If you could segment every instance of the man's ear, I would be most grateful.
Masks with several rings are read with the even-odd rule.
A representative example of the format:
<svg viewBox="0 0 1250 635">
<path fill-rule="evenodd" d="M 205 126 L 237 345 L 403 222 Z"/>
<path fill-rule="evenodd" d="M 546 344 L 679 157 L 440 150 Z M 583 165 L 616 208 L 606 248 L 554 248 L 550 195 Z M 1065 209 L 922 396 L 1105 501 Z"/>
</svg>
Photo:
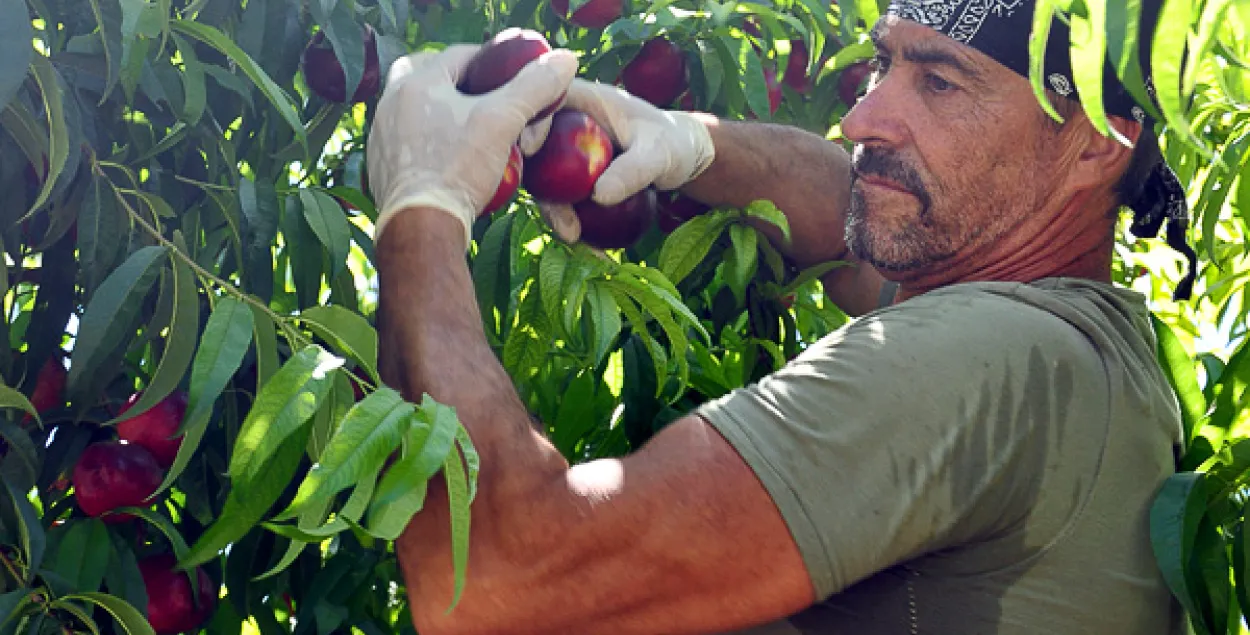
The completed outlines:
<svg viewBox="0 0 1250 635">
<path fill-rule="evenodd" d="M 1100 133 L 1086 117 L 1082 122 L 1083 147 L 1078 157 L 1076 173 L 1081 180 L 1097 183 L 1116 178 L 1126 169 L 1132 157 L 1134 146 L 1142 134 L 1143 126 L 1138 121 L 1116 116 L 1107 116 L 1107 123 L 1113 130 L 1111 137 Z M 1128 140 L 1133 146 L 1125 145 L 1124 140 Z"/>
</svg>

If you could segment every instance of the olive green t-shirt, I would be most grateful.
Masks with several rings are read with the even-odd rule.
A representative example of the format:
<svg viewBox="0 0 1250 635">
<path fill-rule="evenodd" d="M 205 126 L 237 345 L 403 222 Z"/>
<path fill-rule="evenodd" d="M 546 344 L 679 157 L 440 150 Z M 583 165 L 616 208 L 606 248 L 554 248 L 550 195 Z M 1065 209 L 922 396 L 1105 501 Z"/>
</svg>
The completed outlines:
<svg viewBox="0 0 1250 635">
<path fill-rule="evenodd" d="M 869 313 L 816 343 L 775 375 L 700 407 L 700 413 L 737 449 L 770 493 L 800 550 L 818 603 L 782 622 L 740 632 L 744 635 L 1172 635 L 1184 632 L 1183 614 L 1157 571 L 1149 540 L 1148 511 L 1159 486 L 1173 471 L 1181 430 L 1176 397 L 1156 361 L 1150 317 L 1141 295 L 1089 280 L 1049 279 L 1027 284 L 991 282 L 957 284 Z"/>
</svg>

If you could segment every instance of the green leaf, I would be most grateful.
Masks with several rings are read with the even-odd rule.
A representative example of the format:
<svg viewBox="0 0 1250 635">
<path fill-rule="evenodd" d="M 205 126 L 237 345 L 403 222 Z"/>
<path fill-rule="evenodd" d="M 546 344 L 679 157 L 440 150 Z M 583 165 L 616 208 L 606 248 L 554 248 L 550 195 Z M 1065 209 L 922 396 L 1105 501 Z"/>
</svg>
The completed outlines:
<svg viewBox="0 0 1250 635">
<path fill-rule="evenodd" d="M 135 252 L 103 281 L 89 302 L 82 318 L 73 352 L 68 382 L 71 393 L 85 384 L 91 376 L 99 370 L 99 366 L 135 329 L 143 299 L 150 289 L 160 270 L 158 265 L 166 254 L 166 248 L 162 246 L 147 246 Z"/>
<path fill-rule="evenodd" d="M 19 612 L 23 605 L 26 604 L 26 600 L 32 595 L 33 589 L 26 587 L 5 593 L 0 594 L 0 632 L 9 633 L 10 631 L 4 628 L 9 621 L 19 616 Z"/>
<path fill-rule="evenodd" d="M 100 635 L 98 626 L 88 612 L 77 604 L 63 599 L 59 599 L 49 604 L 53 608 L 64 610 L 74 615 L 79 621 L 83 622 L 94 635 Z"/>
<path fill-rule="evenodd" d="M 256 393 L 274 375 L 279 367 L 279 360 L 277 350 L 277 326 L 273 319 L 259 307 L 251 306 L 250 309 L 253 315 L 253 332 L 256 348 L 257 378 Z"/>
<path fill-rule="evenodd" d="M 702 262 L 732 218 L 728 213 L 715 211 L 694 218 L 684 223 L 671 233 L 665 240 L 659 256 L 659 268 L 673 284 L 678 284 Z"/>
<path fill-rule="evenodd" d="M 463 457 L 467 472 L 470 503 L 476 498 L 478 480 L 481 464 L 479 455 L 466 428 L 457 421 L 455 440 Z"/>
<path fill-rule="evenodd" d="M 298 557 L 312 541 L 304 541 L 292 539 L 289 542 L 288 547 L 282 558 L 270 570 L 252 578 L 252 581 L 258 581 L 266 579 L 276 575 L 287 569 Z"/>
<path fill-rule="evenodd" d="M 193 544 L 184 558 L 179 561 L 180 568 L 186 568 L 204 563 L 216 557 L 220 551 L 243 537 L 257 524 L 286 488 L 302 461 L 310 429 L 303 426 L 286 439 L 273 455 L 273 460 L 268 463 L 264 478 L 258 479 L 245 493 L 235 486 L 230 490 L 223 508 L 216 521 Z"/>
<path fill-rule="evenodd" d="M 254 181 L 248 178 L 241 178 L 238 183 L 238 195 L 239 207 L 245 220 L 243 252 L 244 258 L 244 283 L 248 291 L 267 302 L 272 297 L 274 273 L 273 247 L 278 227 L 279 213 L 277 196 L 273 184 L 265 181 Z"/>
<path fill-rule="evenodd" d="M 452 555 L 454 578 L 454 589 L 452 602 L 448 612 L 452 610 L 460 599 L 465 582 L 469 551 L 471 513 L 469 488 L 466 478 L 465 468 L 459 452 L 453 450 L 448 454 L 443 470 L 449 498 Z"/>
<path fill-rule="evenodd" d="M 107 594 L 95 592 L 77 593 L 64 596 L 61 600 L 66 602 L 76 600 L 89 602 L 97 605 L 107 610 L 129 635 L 155 635 L 153 629 L 140 611 L 122 599 Z"/>
<path fill-rule="evenodd" d="M 754 274 L 756 270 L 758 259 L 758 234 L 754 229 L 741 224 L 733 224 L 728 228 L 732 246 L 725 263 L 726 282 L 733 291 L 739 302 L 745 302 L 746 288 Z"/>
<path fill-rule="evenodd" d="M 1198 608 L 1195 593 L 1187 572 L 1199 525 L 1205 510 L 1206 497 L 1203 483 L 1204 473 L 1184 472 L 1173 475 L 1167 479 L 1156 497 L 1150 512 L 1150 534 L 1156 561 L 1167 584 L 1189 614 L 1196 614 Z"/>
<path fill-rule="evenodd" d="M 33 50 L 33 30 L 29 19 L 10 17 L 0 21 L 0 60 L 5 60 L 0 66 L 0 111 L 4 110 L 26 78 Z M 24 0 L 0 0 L 0 15 L 11 16 L 25 16 L 28 9 Z"/>
<path fill-rule="evenodd" d="M 1156 99 L 1169 128 L 1197 150 L 1210 154 L 1206 142 L 1194 134 L 1185 113 L 1183 91 L 1183 82 L 1181 65 L 1188 41 L 1193 7 L 1193 3 L 1173 0 L 1162 4 L 1151 49 L 1151 63 Z"/>
<path fill-rule="evenodd" d="M 134 553 L 124 537 L 116 533 L 110 533 L 111 546 L 109 564 L 105 574 L 105 585 L 110 595 L 122 598 L 133 606 L 146 608 L 149 598 Z"/>
<path fill-rule="evenodd" d="M 780 231 L 786 244 L 790 243 L 792 239 L 788 222 L 783 212 L 770 200 L 761 199 L 751 202 L 745 209 L 747 216 L 765 221 L 777 227 Z"/>
<path fill-rule="evenodd" d="M 595 364 L 600 364 L 611 350 L 612 346 L 620 332 L 622 325 L 620 310 L 610 291 L 599 283 L 590 285 L 587 297 L 590 303 L 590 314 L 593 325 L 594 341 L 593 355 Z"/>
<path fill-rule="evenodd" d="M 330 277 L 334 277 L 345 267 L 350 247 L 351 234 L 345 212 L 335 199 L 319 190 L 301 189 L 300 196 L 306 221 L 330 255 L 331 269 Z"/>
<path fill-rule="evenodd" d="M 0 463 L 0 475 L 9 480 L 16 490 L 29 491 L 35 484 L 40 472 L 42 456 L 28 432 L 9 420 L 0 418 L 0 436 L 9 446 Z"/>
<path fill-rule="evenodd" d="M 17 491 L 7 479 L 3 479 L 4 487 L 13 506 L 16 511 L 21 548 L 25 555 L 25 560 L 27 564 L 26 577 L 22 582 L 30 582 L 33 572 L 38 570 L 42 562 L 46 546 L 46 538 L 44 530 L 32 505 L 21 492 Z"/>
<path fill-rule="evenodd" d="M 101 96 L 100 105 L 108 98 L 120 77 L 120 70 L 122 66 L 123 56 L 121 34 L 121 24 L 120 7 L 116 1 L 106 1 L 105 5 L 101 5 L 100 0 L 90 0 L 89 4 L 99 27 L 101 49 L 104 57 L 107 70 L 107 82 Z"/>
<path fill-rule="evenodd" d="M 1029 44 L 1030 63 L 1029 70 L 1029 79 L 1035 96 L 1043 110 L 1057 121 L 1062 121 L 1061 117 L 1054 107 L 1046 93 L 1046 87 L 1043 80 L 1044 70 L 1045 53 L 1050 33 L 1051 26 L 1057 11 L 1053 0 L 1038 0 L 1034 8 L 1034 13 Z"/>
<path fill-rule="evenodd" d="M 509 247 L 515 215 L 505 214 L 492 222 L 480 242 L 477 254 L 472 263 L 472 273 L 475 291 L 487 335 L 497 344 L 498 338 L 505 330 L 503 325 L 509 314 L 508 300 L 510 291 L 513 253 Z"/>
<path fill-rule="evenodd" d="M 332 384 L 332 371 L 340 366 L 343 360 L 331 355 L 318 346 L 307 346 L 289 360 L 262 389 L 243 423 L 232 452 L 228 469 L 235 490 L 250 490 L 254 482 L 267 480 L 271 476 L 264 473 L 270 458 L 296 430 L 301 429 L 317 410 Z"/>
<path fill-rule="evenodd" d="M 737 61 L 747 103 L 752 112 L 763 121 L 768 121 L 772 119 L 772 113 L 767 84 L 759 56 L 748 40 L 744 39 L 738 41 Z"/>
<path fill-rule="evenodd" d="M 309 504 L 334 495 L 359 481 L 367 474 L 377 472 L 393 451 L 399 447 L 414 409 L 413 405 L 405 402 L 399 393 L 387 387 L 383 387 L 369 395 L 351 408 L 318 461 L 308 473 L 289 507 L 273 520 L 280 521 L 296 516 Z"/>
<path fill-rule="evenodd" d="M 185 262 L 171 254 L 170 260 L 173 271 L 173 315 L 168 327 L 169 332 L 161 359 L 154 374 L 137 402 L 126 411 L 111 421 L 110 426 L 145 412 L 158 403 L 179 387 L 196 351 L 196 339 L 199 332 L 199 302 L 195 275 Z M 180 232 L 175 230 L 174 242 L 179 251 L 186 253 L 186 247 Z"/>
<path fill-rule="evenodd" d="M 104 175 L 93 174 L 89 184 L 82 204 L 79 208 L 77 226 L 77 240 L 81 270 L 87 291 L 94 292 L 105 275 L 113 269 L 127 235 L 127 219 L 118 207 L 112 184 Z"/>
<path fill-rule="evenodd" d="M 48 124 L 50 153 L 48 165 L 49 169 L 39 194 L 23 216 L 22 220 L 27 219 L 48 200 L 53 188 L 65 165 L 69 154 L 69 132 L 67 127 L 63 105 L 63 93 L 60 77 L 48 58 L 42 55 L 34 55 L 31 59 L 31 67 L 40 90 Z"/>
<path fill-rule="evenodd" d="M 617 279 L 605 281 L 608 288 L 617 292 L 618 304 L 622 294 L 627 295 L 655 319 L 668 338 L 673 357 L 677 363 L 680 385 L 683 390 L 688 380 L 688 363 L 685 356 L 689 345 L 684 329 L 677 323 L 669 306 L 658 296 L 656 287 L 642 284 L 638 280 L 622 276 Z M 660 380 L 658 387 L 662 391 L 664 382 Z M 657 378 L 662 376 L 659 368 L 657 368 Z M 631 317 L 631 323 L 637 319 Z"/>
<path fill-rule="evenodd" d="M 132 507 L 119 508 L 119 513 L 124 512 L 139 517 L 160 531 L 169 542 L 175 557 L 180 560 L 188 551 L 188 547 L 178 530 L 169 519 L 152 509 Z"/>
<path fill-rule="evenodd" d="M 184 93 L 184 107 L 181 116 L 182 121 L 188 125 L 194 126 L 200 121 L 207 103 L 207 91 L 204 67 L 200 62 L 193 46 L 184 38 L 177 34 L 172 35 L 183 63 L 181 77 L 183 81 Z"/>
<path fill-rule="evenodd" d="M 171 25 L 174 30 L 203 42 L 223 53 L 241 69 L 261 91 L 295 133 L 297 138 L 302 141 L 306 139 L 298 108 L 288 95 L 268 76 L 262 68 L 227 37 L 218 30 L 208 25 L 184 19 L 173 20 Z"/>
<path fill-rule="evenodd" d="M 558 323 L 563 312 L 561 310 L 565 298 L 564 291 L 564 280 L 569 261 L 567 252 L 563 246 L 554 242 L 547 245 L 542 252 L 539 267 L 539 284 L 538 289 L 541 295 L 542 303 L 549 323 Z"/>
<path fill-rule="evenodd" d="M 31 415 L 39 422 L 41 428 L 43 424 L 39 414 L 33 405 L 24 394 L 5 385 L 0 384 L 0 408 L 15 408 Z"/>
<path fill-rule="evenodd" d="M 703 73 L 703 78 L 707 103 L 713 103 L 718 97 L 724 77 L 724 68 L 719 53 L 705 41 L 699 40 L 698 45 Z"/>
<path fill-rule="evenodd" d="M 324 339 L 341 352 L 358 362 L 375 382 L 381 382 L 377 369 L 378 345 L 378 335 L 372 325 L 361 315 L 340 306 L 329 305 L 314 307 L 303 311 L 299 317 L 313 332 Z"/>
<path fill-rule="evenodd" d="M 552 329 L 542 304 L 540 294 L 535 284 L 531 283 L 525 296 L 518 308 L 516 325 L 512 328 L 504 345 L 503 364 L 514 376 L 518 377 L 535 372 L 541 364 L 551 344 L 549 337 Z"/>
<path fill-rule="evenodd" d="M 1207 408 L 1206 400 L 1198 381 L 1194 361 L 1167 324 L 1152 314 L 1151 319 L 1158 345 L 1157 355 L 1161 366 L 1177 394 L 1182 418 L 1185 444 L 1186 448 L 1199 428 L 1198 423 L 1205 417 Z"/>
<path fill-rule="evenodd" d="M 1074 83 L 1085 112 L 1091 123 L 1102 135 L 1114 137 L 1122 143 L 1131 147 L 1132 143 L 1116 130 L 1108 125 L 1103 99 L 1103 84 L 1106 59 L 1106 25 L 1107 13 L 1106 0 L 1085 0 L 1085 14 L 1077 13 L 1070 16 L 1070 52 Z"/>
<path fill-rule="evenodd" d="M 332 45 L 336 57 L 343 70 L 345 81 L 345 95 L 350 101 L 359 84 L 365 70 L 365 48 L 362 30 L 356 19 L 352 1 L 327 3 L 315 0 L 308 5 L 313 16 Z"/>
<path fill-rule="evenodd" d="M 199 347 L 195 348 L 190 380 L 187 410 L 180 428 L 184 436 L 176 456 L 157 492 L 162 492 L 173 484 L 181 475 L 194 456 L 209 425 L 213 406 L 240 365 L 247 352 L 253 332 L 253 314 L 250 307 L 228 296 L 219 300 L 205 327 Z M 198 301 L 196 312 L 198 324 Z"/>
<path fill-rule="evenodd" d="M 50 552 L 45 566 L 71 583 L 75 590 L 97 591 L 103 582 L 110 551 L 108 530 L 103 521 L 96 518 L 80 518 L 69 522 L 66 530 Z"/>
</svg>

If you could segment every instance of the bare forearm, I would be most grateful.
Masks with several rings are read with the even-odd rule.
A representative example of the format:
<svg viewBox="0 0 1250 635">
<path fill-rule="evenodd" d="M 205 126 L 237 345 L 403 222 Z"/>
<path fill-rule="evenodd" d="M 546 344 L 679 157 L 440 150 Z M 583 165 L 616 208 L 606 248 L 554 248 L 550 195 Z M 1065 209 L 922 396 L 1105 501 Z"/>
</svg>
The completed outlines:
<svg viewBox="0 0 1250 635">
<path fill-rule="evenodd" d="M 845 251 L 844 234 L 845 213 L 850 201 L 850 168 L 848 155 L 841 147 L 820 137 L 797 128 L 772 124 L 717 121 L 708 125 L 716 151 L 716 159 L 700 177 L 683 187 L 686 194 L 712 205 L 744 206 L 757 199 L 770 199 L 786 214 L 793 240 L 786 253 L 801 266 L 841 258 Z M 762 226 L 776 245 L 781 245 L 779 233 Z"/>
<path fill-rule="evenodd" d="M 380 285 L 379 311 L 380 363 L 384 381 L 415 402 L 426 392 L 441 403 L 454 406 L 482 458 L 478 495 L 474 502 L 471 540 L 472 560 L 478 564 L 470 574 L 469 599 L 484 597 L 477 588 L 482 563 L 500 559 L 500 536 L 507 533 L 508 501 L 525 500 L 568 468 L 559 453 L 531 427 L 529 415 L 485 339 L 469 273 L 462 249 L 462 228 L 453 218 L 437 210 L 413 209 L 390 221 L 377 248 Z M 452 578 L 450 528 L 445 487 L 440 476 L 431 482 L 424 510 L 414 517 L 396 547 L 415 613 L 421 620 L 442 612 L 449 605 Z"/>
</svg>

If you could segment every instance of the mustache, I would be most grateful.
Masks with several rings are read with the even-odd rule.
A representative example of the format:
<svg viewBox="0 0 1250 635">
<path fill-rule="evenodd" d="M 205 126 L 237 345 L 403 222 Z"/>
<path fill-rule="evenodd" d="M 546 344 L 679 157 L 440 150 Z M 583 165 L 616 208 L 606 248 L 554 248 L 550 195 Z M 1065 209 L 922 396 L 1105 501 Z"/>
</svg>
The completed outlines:
<svg viewBox="0 0 1250 635">
<path fill-rule="evenodd" d="M 862 176 L 873 176 L 891 181 L 917 197 L 925 209 L 929 206 L 931 198 L 928 191 L 918 173 L 895 154 L 885 150 L 860 145 L 855 148 L 851 156 L 852 181 Z"/>
</svg>

